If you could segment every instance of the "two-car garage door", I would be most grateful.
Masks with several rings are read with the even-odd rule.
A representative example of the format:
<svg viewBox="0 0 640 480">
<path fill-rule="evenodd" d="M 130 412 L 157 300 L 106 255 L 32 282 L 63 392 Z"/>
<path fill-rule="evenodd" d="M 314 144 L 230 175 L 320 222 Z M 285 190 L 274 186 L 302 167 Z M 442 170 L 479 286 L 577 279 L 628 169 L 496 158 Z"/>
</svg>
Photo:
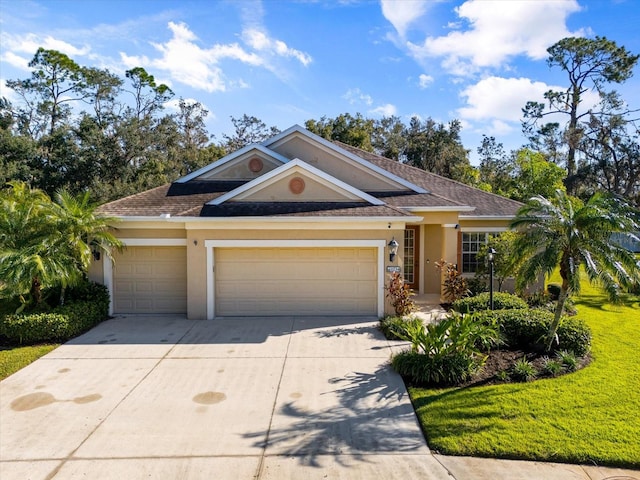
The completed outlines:
<svg viewBox="0 0 640 480">
<path fill-rule="evenodd" d="M 376 315 L 378 307 L 377 248 L 371 247 L 267 247 L 228 248 L 212 248 L 214 259 L 213 285 L 208 287 L 213 293 L 215 316 L 334 315 Z M 130 246 L 122 253 L 117 255 L 113 275 L 114 313 L 187 313 L 187 255 L 185 246 Z M 196 268 L 205 268 L 203 264 Z"/>
<path fill-rule="evenodd" d="M 375 248 L 347 248 L 343 247 L 317 248 L 290 247 L 286 248 L 215 248 L 215 316 L 286 315 L 377 315 L 377 257 Z"/>
</svg>

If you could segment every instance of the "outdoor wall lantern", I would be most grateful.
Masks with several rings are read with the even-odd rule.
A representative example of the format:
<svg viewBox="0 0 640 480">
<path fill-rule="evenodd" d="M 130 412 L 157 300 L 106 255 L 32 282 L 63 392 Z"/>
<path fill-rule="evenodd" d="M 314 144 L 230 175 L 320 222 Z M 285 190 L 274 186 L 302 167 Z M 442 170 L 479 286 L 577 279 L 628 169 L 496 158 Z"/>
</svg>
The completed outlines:
<svg viewBox="0 0 640 480">
<path fill-rule="evenodd" d="M 94 248 L 93 250 L 92 248 L 92 254 L 93 258 L 95 261 L 99 261 L 101 257 L 101 255 L 100 251 Z"/>
<path fill-rule="evenodd" d="M 493 248 L 489 248 L 487 252 L 487 260 L 489 264 L 490 281 L 489 290 L 490 295 L 489 304 L 490 310 L 494 310 L 494 301 L 493 297 L 494 289 L 493 284 L 494 286 L 494 264 L 495 256 L 498 252 Z"/>
<path fill-rule="evenodd" d="M 388 245 L 389 249 L 389 258 L 390 262 L 393 262 L 397 254 L 399 246 L 398 242 L 394 239 L 396 238 L 394 236 L 391 241 L 390 241 Z"/>
</svg>

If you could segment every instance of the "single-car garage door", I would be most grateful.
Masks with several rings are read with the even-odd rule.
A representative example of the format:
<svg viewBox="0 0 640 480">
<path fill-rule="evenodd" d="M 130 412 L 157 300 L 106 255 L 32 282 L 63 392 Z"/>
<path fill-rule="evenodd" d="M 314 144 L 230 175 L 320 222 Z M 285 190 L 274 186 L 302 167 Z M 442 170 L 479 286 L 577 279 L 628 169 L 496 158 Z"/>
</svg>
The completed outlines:
<svg viewBox="0 0 640 480">
<path fill-rule="evenodd" d="M 114 283 L 114 313 L 171 313 L 186 314 L 187 308 L 187 276 L 186 247 L 166 247 L 136 246 L 126 248 L 123 252 L 116 255 L 113 275 Z"/>
<path fill-rule="evenodd" d="M 377 315 L 377 253 L 375 248 L 315 248 L 292 247 L 288 248 L 215 248 L 215 316 L 294 315 Z"/>
</svg>

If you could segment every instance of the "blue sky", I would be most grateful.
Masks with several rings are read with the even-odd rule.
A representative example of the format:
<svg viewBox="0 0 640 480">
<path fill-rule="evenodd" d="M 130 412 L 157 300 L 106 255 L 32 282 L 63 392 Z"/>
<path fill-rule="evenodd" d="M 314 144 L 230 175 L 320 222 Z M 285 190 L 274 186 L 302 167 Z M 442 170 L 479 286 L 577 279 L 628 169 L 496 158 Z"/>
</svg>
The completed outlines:
<svg viewBox="0 0 640 480">
<path fill-rule="evenodd" d="M 412 114 L 445 122 L 458 118 L 463 124 L 462 142 L 474 154 L 483 134 L 492 135 L 509 150 L 525 143 L 520 131 L 521 109 L 527 100 L 542 100 L 542 93 L 551 87 L 567 85 L 563 72 L 548 69 L 546 48 L 566 36 L 605 36 L 634 53 L 640 53 L 640 4 L 635 0 L 569 0 L 367 1 L 292 1 L 274 0 L 252 1 L 86 0 L 44 1 L 0 0 L 0 95 L 17 100 L 3 81 L 29 77 L 28 63 L 39 46 L 64 52 L 81 65 L 105 68 L 124 77 L 125 70 L 140 65 L 183 98 L 197 100 L 208 109 L 207 130 L 218 138 L 232 130 L 230 116 L 252 115 L 282 129 L 303 121 L 347 112 L 373 118 L 396 114 L 407 124 Z M 640 71 L 621 87 L 617 87 L 631 107 L 640 108 Z"/>
</svg>

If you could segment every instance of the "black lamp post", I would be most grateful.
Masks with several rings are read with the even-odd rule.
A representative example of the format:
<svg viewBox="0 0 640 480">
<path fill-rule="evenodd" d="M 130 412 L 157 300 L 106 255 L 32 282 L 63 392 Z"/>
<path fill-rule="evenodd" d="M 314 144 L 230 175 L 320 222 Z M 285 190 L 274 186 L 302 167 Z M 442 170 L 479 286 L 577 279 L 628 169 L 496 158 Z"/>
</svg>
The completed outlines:
<svg viewBox="0 0 640 480">
<path fill-rule="evenodd" d="M 396 238 L 394 236 L 391 241 L 390 241 L 388 245 L 389 249 L 389 262 L 393 262 L 397 253 L 399 246 L 398 242 L 394 239 Z"/>
<path fill-rule="evenodd" d="M 490 248 L 487 252 L 487 260 L 489 264 L 490 281 L 489 290 L 490 295 L 489 304 L 490 310 L 494 310 L 494 301 L 493 297 L 494 289 L 494 259 L 497 252 L 494 248 Z"/>
</svg>

